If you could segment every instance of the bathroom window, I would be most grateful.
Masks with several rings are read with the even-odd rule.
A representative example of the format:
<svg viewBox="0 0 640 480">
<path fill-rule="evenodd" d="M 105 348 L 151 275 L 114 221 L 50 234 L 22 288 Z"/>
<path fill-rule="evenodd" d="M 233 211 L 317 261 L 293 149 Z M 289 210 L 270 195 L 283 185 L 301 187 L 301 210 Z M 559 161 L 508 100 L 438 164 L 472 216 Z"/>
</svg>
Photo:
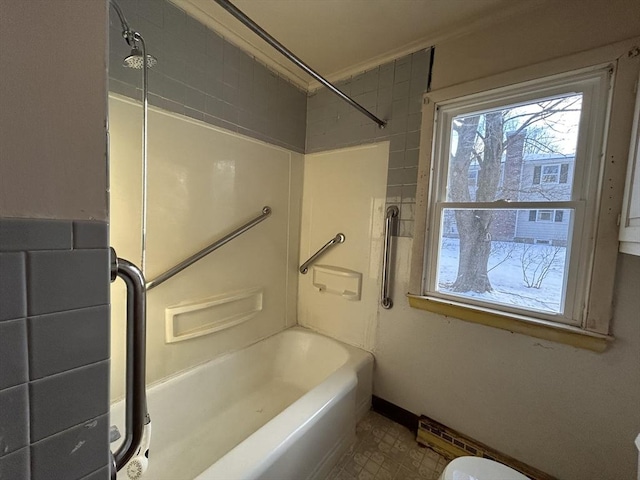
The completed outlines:
<svg viewBox="0 0 640 480">
<path fill-rule="evenodd" d="M 426 217 L 426 229 L 421 299 L 519 319 L 565 325 L 587 330 L 586 316 L 594 254 L 598 191 L 603 165 L 604 132 L 607 120 L 612 69 L 608 66 L 538 80 L 461 97 L 435 101 L 432 107 L 434 119 L 427 128 L 432 128 L 433 142 Z"/>
</svg>

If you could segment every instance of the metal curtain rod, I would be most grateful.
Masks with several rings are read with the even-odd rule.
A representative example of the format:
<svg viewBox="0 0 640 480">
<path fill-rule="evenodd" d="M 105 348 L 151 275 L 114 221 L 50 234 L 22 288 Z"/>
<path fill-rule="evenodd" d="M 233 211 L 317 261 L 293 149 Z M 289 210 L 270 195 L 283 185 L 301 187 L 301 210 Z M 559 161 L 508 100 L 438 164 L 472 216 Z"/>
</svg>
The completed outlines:
<svg viewBox="0 0 640 480">
<path fill-rule="evenodd" d="M 160 275 L 146 284 L 146 290 L 149 290 L 159 285 L 188 267 L 212 252 L 216 250 L 264 220 L 271 215 L 272 210 L 269 206 L 265 206 L 260 215 L 232 232 L 201 250 Z"/>
<path fill-rule="evenodd" d="M 387 123 L 374 115 L 319 74 L 274 38 L 228 0 L 214 0 L 221 6 L 237 19 L 277 50 L 283 55 L 342 99 L 378 124 L 379 128 L 384 128 Z"/>
</svg>

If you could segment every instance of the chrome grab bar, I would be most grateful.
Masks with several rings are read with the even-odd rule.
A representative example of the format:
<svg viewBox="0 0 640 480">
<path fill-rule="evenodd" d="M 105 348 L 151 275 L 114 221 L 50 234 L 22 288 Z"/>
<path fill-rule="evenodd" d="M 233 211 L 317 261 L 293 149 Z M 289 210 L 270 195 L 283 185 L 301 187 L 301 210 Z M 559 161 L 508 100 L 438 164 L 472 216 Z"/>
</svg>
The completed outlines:
<svg viewBox="0 0 640 480">
<path fill-rule="evenodd" d="M 335 237 L 330 240 L 323 246 L 312 256 L 305 262 L 301 265 L 299 270 L 301 274 L 306 274 L 308 271 L 308 267 L 318 258 L 325 253 L 326 249 L 327 250 L 335 244 L 344 242 L 346 238 L 344 234 L 338 233 Z"/>
<path fill-rule="evenodd" d="M 271 207 L 265 206 L 259 216 L 201 250 L 160 275 L 146 284 L 146 289 L 149 290 L 156 287 L 206 256 L 261 222 L 271 215 L 272 211 Z"/>
<path fill-rule="evenodd" d="M 393 302 L 390 296 L 390 285 L 389 287 L 390 276 L 389 267 L 390 269 L 391 247 L 391 235 L 397 235 L 397 231 L 399 214 L 399 210 L 397 206 L 389 206 L 386 211 L 384 247 L 382 271 L 381 305 L 384 309 L 391 309 L 393 306 Z"/>
<path fill-rule="evenodd" d="M 111 248 L 111 282 L 115 281 L 116 277 L 120 277 L 125 283 L 127 288 L 126 357 L 125 433 L 123 443 L 112 455 L 116 470 L 119 471 L 132 458 L 142 441 L 144 426 L 148 421 L 148 416 L 146 402 L 146 382 L 145 378 L 146 358 L 146 298 L 144 277 L 140 269 L 130 262 L 117 256 L 115 250 Z"/>
</svg>

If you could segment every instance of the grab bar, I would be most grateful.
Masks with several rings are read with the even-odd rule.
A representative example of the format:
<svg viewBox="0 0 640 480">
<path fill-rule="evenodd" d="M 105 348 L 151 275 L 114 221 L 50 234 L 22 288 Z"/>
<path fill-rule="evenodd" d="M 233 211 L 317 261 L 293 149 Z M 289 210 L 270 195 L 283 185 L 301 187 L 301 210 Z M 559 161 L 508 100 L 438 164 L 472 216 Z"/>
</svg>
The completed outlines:
<svg viewBox="0 0 640 480">
<path fill-rule="evenodd" d="M 111 248 L 111 282 L 115 281 L 116 277 L 121 277 L 127 286 L 126 359 L 126 374 L 125 427 L 124 441 L 118 449 L 112 453 L 113 462 L 117 471 L 127 464 L 141 444 L 145 423 L 149 423 L 146 402 L 146 382 L 145 378 L 146 348 L 146 298 L 144 277 L 140 269 L 130 262 L 117 256 L 115 250 Z"/>
<path fill-rule="evenodd" d="M 391 236 L 397 234 L 397 227 L 399 212 L 398 206 L 389 206 L 386 211 L 384 247 L 382 271 L 381 304 L 384 309 L 391 309 L 393 306 L 393 302 L 390 296 L 390 285 L 389 287 L 390 274 L 389 270 L 391 253 Z"/>
<path fill-rule="evenodd" d="M 146 284 L 146 289 L 149 290 L 156 287 L 206 256 L 261 222 L 271 215 L 272 211 L 271 207 L 266 206 L 262 208 L 262 213 L 257 217 L 235 230 L 196 253 L 160 275 Z"/>
<path fill-rule="evenodd" d="M 335 244 L 344 242 L 346 238 L 344 234 L 338 233 L 335 237 L 330 240 L 305 262 L 301 265 L 299 270 L 301 274 L 306 274 L 308 271 L 308 267 L 327 250 Z"/>
</svg>

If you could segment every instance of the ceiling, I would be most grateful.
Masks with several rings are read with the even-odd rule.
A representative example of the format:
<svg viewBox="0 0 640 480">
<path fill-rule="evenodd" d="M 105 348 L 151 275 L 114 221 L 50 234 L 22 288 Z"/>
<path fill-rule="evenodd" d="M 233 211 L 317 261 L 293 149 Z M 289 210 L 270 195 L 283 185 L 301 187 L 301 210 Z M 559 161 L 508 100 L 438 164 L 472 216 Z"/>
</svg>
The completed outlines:
<svg viewBox="0 0 640 480">
<path fill-rule="evenodd" d="M 422 48 L 426 48 L 443 40 L 487 25 L 495 21 L 540 5 L 546 0 L 231 0 L 238 8 L 311 67 L 330 81 L 342 79 Z M 313 91 L 319 84 L 266 43 L 212 0 L 170 0 L 175 4 L 263 62 L 280 72 L 302 88 Z"/>
</svg>

